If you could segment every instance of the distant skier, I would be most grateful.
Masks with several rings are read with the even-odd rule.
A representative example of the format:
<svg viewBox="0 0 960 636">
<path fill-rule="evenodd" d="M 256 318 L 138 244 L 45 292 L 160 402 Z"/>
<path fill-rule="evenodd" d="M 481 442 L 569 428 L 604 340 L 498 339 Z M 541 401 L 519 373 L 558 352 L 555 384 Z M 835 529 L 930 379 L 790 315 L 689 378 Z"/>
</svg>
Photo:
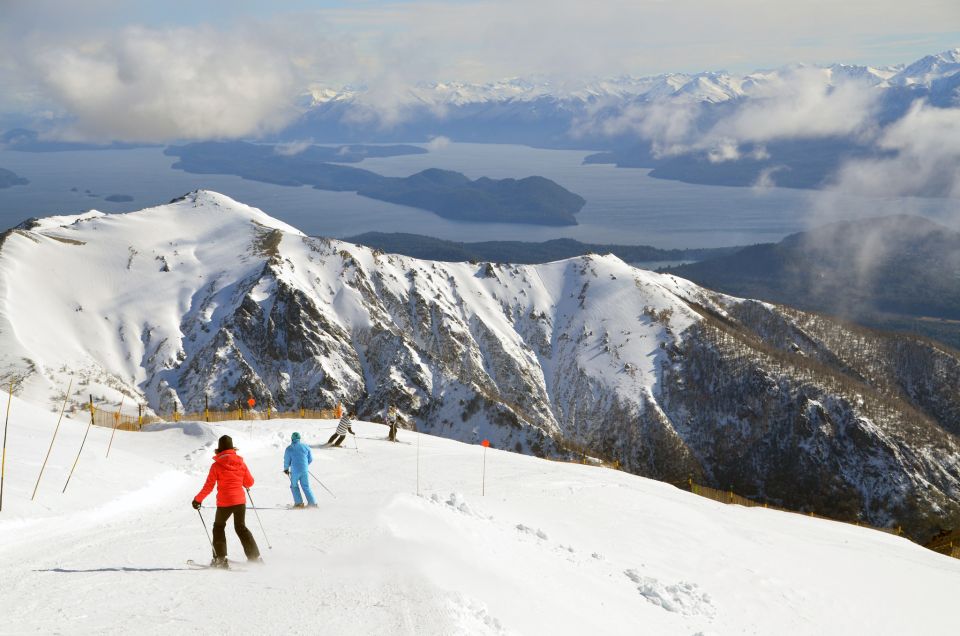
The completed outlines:
<svg viewBox="0 0 960 636">
<path fill-rule="evenodd" d="M 252 534 L 245 525 L 246 496 L 244 490 L 253 486 L 254 480 L 243 459 L 237 454 L 230 436 L 224 435 L 218 439 L 218 446 L 204 486 L 191 502 L 194 509 L 199 509 L 204 498 L 212 492 L 214 485 L 217 486 L 217 510 L 213 527 L 213 544 L 214 556 L 211 567 L 228 569 L 225 527 L 230 517 L 234 517 L 234 527 L 249 562 L 262 562 L 257 544 Z"/>
<path fill-rule="evenodd" d="M 343 412 L 343 408 L 342 403 L 338 401 L 338 402 L 335 407 L 334 411 L 334 415 L 336 419 L 338 419 L 342 417 L 344 413 Z"/>
<path fill-rule="evenodd" d="M 309 507 L 318 507 L 309 482 L 309 471 L 308 467 L 312 462 L 312 454 L 309 446 L 302 443 L 299 432 L 294 432 L 291 436 L 291 443 L 284 451 L 284 472 L 290 479 L 295 508 L 305 507 L 301 493 L 301 487 Z"/>
<path fill-rule="evenodd" d="M 396 440 L 398 425 L 398 419 L 397 410 L 394 405 L 390 405 L 386 410 L 385 414 L 384 421 L 389 427 L 388 440 L 394 442 L 398 441 Z"/>
<path fill-rule="evenodd" d="M 348 414 L 345 411 L 339 421 L 336 431 L 330 438 L 327 443 L 327 445 L 338 446 L 343 442 L 347 433 L 354 435 L 351 424 L 351 421 Z"/>
</svg>

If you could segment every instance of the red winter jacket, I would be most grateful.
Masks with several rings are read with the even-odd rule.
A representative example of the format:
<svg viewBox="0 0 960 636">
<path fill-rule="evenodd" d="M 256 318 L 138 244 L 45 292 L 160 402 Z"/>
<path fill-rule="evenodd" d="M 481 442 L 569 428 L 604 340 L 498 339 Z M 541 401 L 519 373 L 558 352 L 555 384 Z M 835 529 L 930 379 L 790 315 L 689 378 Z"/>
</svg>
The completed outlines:
<svg viewBox="0 0 960 636">
<path fill-rule="evenodd" d="M 215 483 L 217 487 L 217 494 L 216 498 L 218 507 L 226 507 L 246 504 L 245 488 L 253 487 L 254 480 L 242 457 L 236 454 L 235 449 L 227 449 L 215 455 L 206 482 L 201 490 L 194 499 L 198 502 L 202 502 L 205 497 L 211 493 Z"/>
</svg>

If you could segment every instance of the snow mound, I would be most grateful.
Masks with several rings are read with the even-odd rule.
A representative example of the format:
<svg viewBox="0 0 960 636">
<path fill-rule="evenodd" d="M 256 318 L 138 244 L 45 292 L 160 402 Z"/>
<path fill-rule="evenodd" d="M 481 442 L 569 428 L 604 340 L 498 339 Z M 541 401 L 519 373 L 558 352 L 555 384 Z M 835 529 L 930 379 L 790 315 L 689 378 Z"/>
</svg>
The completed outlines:
<svg viewBox="0 0 960 636">
<path fill-rule="evenodd" d="M 716 612 L 708 594 L 699 592 L 696 584 L 685 582 L 666 585 L 652 577 L 642 576 L 633 569 L 628 569 L 624 573 L 632 581 L 637 584 L 637 589 L 649 602 L 670 612 L 678 613 L 690 616 L 700 614 L 711 616 Z"/>
</svg>

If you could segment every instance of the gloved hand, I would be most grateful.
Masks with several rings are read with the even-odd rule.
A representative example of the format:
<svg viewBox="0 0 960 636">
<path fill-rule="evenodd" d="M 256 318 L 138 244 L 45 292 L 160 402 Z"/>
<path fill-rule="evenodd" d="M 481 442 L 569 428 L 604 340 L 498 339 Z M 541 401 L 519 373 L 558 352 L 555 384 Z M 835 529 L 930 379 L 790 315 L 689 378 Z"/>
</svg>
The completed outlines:
<svg viewBox="0 0 960 636">
<path fill-rule="evenodd" d="M 201 507 L 201 502 L 200 502 L 196 500 L 192 500 L 192 507 L 198 511 Z"/>
<path fill-rule="evenodd" d="M 289 476 L 290 474 L 290 473 L 289 469 L 286 469 L 283 471 L 285 475 Z"/>
</svg>

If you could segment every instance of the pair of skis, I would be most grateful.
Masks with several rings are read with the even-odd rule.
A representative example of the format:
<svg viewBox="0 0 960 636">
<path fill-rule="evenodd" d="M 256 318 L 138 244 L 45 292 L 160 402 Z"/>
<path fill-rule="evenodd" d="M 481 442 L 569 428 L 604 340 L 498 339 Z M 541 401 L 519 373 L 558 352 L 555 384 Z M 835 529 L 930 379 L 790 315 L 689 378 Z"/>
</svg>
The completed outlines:
<svg viewBox="0 0 960 636">
<path fill-rule="evenodd" d="M 191 559 L 186 561 L 187 565 L 194 569 L 203 570 L 218 570 L 216 569 L 239 571 L 245 571 L 245 568 L 240 567 L 236 567 L 228 562 L 228 567 L 223 567 L 215 566 L 211 564 L 202 563 Z"/>
</svg>

